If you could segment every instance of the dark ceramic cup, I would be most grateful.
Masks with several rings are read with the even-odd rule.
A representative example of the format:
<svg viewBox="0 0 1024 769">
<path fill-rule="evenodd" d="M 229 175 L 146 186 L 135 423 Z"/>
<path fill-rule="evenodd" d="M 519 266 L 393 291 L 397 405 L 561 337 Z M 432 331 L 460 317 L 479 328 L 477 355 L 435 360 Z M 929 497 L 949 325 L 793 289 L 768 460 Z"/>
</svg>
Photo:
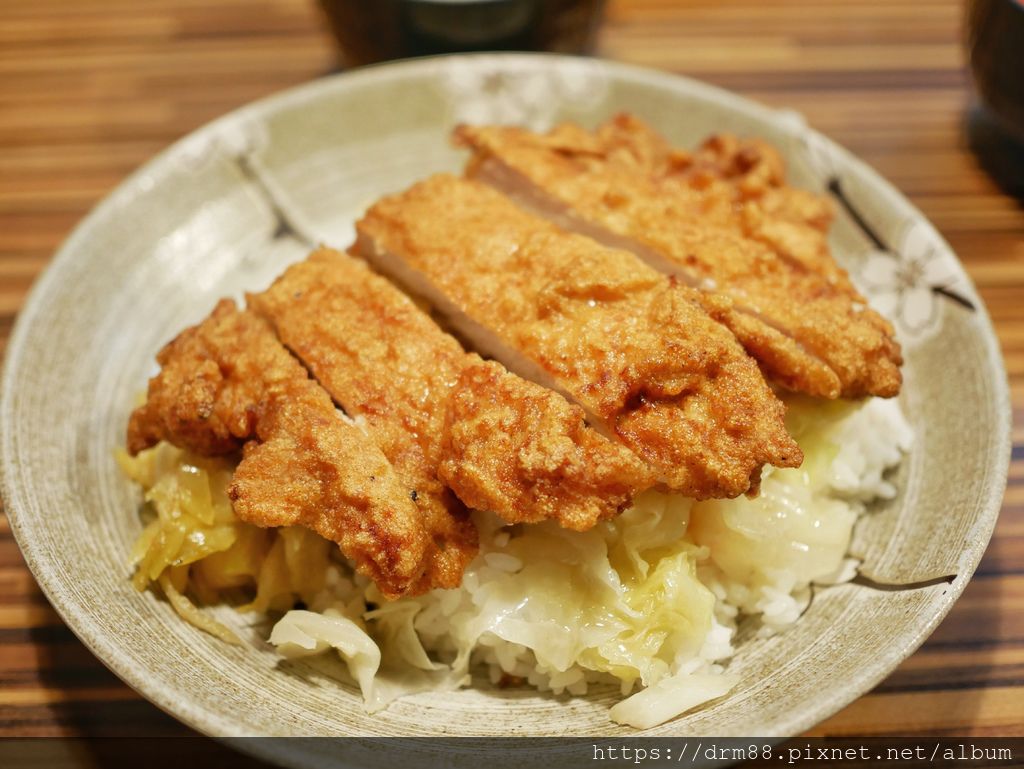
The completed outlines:
<svg viewBox="0 0 1024 769">
<path fill-rule="evenodd" d="M 1024 140 L 1024 2 L 1020 0 L 970 0 L 967 5 L 966 28 L 969 65 L 981 100 L 1007 127 Z"/>
<path fill-rule="evenodd" d="M 592 45 L 604 4 L 603 0 L 319 0 L 340 49 L 341 63 L 346 67 L 393 59 L 453 52 L 508 50 L 549 51 L 563 53 L 587 53 Z"/>
<path fill-rule="evenodd" d="M 970 70 L 975 84 L 979 102 L 967 111 L 967 139 L 979 162 L 1003 191 L 1024 200 L 1024 0 L 967 0 L 965 20 L 966 45 Z"/>
</svg>

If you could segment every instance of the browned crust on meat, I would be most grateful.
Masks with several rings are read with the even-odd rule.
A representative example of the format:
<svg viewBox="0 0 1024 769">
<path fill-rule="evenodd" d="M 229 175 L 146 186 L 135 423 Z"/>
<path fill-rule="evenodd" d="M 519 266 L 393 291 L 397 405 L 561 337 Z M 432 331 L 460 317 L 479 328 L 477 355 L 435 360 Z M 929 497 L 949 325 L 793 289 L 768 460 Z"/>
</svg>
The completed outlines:
<svg viewBox="0 0 1024 769">
<path fill-rule="evenodd" d="M 208 319 L 198 326 L 187 329 L 166 345 L 156 356 L 161 372 L 149 381 L 147 400 L 130 415 L 127 433 L 127 448 L 133 455 L 164 440 L 203 455 L 221 455 L 235 453 L 255 434 L 256 408 L 264 394 L 265 382 L 260 375 L 260 359 L 246 353 L 244 341 L 222 333 L 224 329 L 243 327 L 244 320 L 230 300 L 222 300 Z M 295 372 L 286 370 L 286 377 Z"/>
<path fill-rule="evenodd" d="M 869 307 L 830 254 L 826 237 L 833 210 L 827 200 L 787 186 L 782 158 L 764 142 L 725 136 L 711 137 L 695 154 L 677 150 L 637 118 L 623 114 L 592 132 L 567 123 L 542 136 L 514 127 L 459 127 L 455 138 L 476 152 L 468 172 L 489 178 L 489 163 L 501 163 L 509 184 L 509 171 L 518 176 L 515 185 L 530 187 L 538 208 L 563 209 L 590 228 L 599 227 L 620 245 L 661 255 L 704 291 L 726 294 L 734 301 L 735 311 L 721 318 L 774 380 L 785 386 L 823 397 L 894 396 L 900 390 L 902 357 L 891 325 Z"/>
<path fill-rule="evenodd" d="M 427 579 L 422 588 L 459 586 L 464 570 L 478 550 L 478 535 L 466 508 L 436 476 L 441 456 L 445 406 L 448 391 L 460 374 L 465 354 L 457 342 L 443 332 L 406 297 L 356 259 L 322 247 L 307 259 L 290 267 L 267 291 L 248 296 L 249 305 L 273 324 L 282 342 L 302 360 L 314 376 L 351 417 L 364 419 L 368 433 L 392 464 L 405 486 L 404 493 L 420 510 L 433 539 Z"/>
<path fill-rule="evenodd" d="M 421 580 L 429 540 L 418 511 L 412 504 L 385 456 L 358 428 L 342 420 L 326 392 L 308 377 L 306 370 L 283 348 L 267 323 L 251 313 L 239 311 L 231 300 L 223 300 L 204 322 L 181 333 L 158 356 L 162 371 L 150 381 L 148 401 L 130 416 L 128 444 L 133 453 L 164 440 L 202 454 L 228 454 L 243 448 L 243 456 L 228 491 L 239 519 L 260 526 L 304 525 L 338 544 L 360 572 L 375 580 L 383 594 L 393 598 L 407 592 Z"/>
<path fill-rule="evenodd" d="M 628 450 L 610 442 L 585 425 L 583 409 L 568 403 L 561 395 L 507 372 L 502 366 L 476 358 L 464 368 L 448 404 L 445 434 L 445 457 L 439 468 L 439 476 L 454 488 L 468 505 L 492 510 L 509 523 L 533 523 L 552 518 L 565 528 L 583 531 L 623 510 L 638 491 L 653 485 L 655 479 L 650 469 Z"/>
<path fill-rule="evenodd" d="M 602 247 L 587 238 L 565 232 L 519 208 L 486 185 L 441 174 L 420 183 L 404 193 L 380 200 L 357 225 L 360 249 L 370 257 L 383 252 L 397 255 L 468 317 L 496 332 L 510 349 L 527 356 L 648 463 L 674 489 L 698 498 L 734 496 L 752 489 L 764 463 L 797 466 L 803 457 L 782 423 L 784 408 L 730 332 L 703 312 L 696 293 L 653 271 L 629 253 Z"/>
</svg>

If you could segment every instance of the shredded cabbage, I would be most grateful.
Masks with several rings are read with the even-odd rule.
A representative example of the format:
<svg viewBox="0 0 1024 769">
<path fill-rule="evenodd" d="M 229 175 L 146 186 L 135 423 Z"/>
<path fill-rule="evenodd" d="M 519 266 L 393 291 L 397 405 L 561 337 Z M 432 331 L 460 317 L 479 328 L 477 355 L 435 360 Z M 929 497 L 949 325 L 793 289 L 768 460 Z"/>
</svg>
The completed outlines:
<svg viewBox="0 0 1024 769">
<path fill-rule="evenodd" d="M 700 502 L 652 490 L 638 496 L 626 512 L 585 532 L 568 531 L 551 522 L 510 527 L 488 513 L 475 513 L 482 551 L 465 572 L 462 587 L 386 602 L 371 582 L 353 572 L 334 545 L 304 528 L 260 529 L 235 519 L 226 492 L 232 469 L 229 461 L 199 458 L 164 443 L 133 458 L 118 454 L 123 471 L 144 488 L 148 521 L 132 551 L 137 589 L 156 583 L 182 618 L 226 640 L 238 642 L 237 635 L 196 606 L 229 602 L 247 611 L 286 612 L 275 624 L 269 641 L 286 657 L 304 657 L 335 650 L 345 662 L 371 713 L 412 692 L 467 686 L 473 665 L 486 666 L 494 683 L 528 683 L 541 689 L 582 695 L 592 682 L 616 682 L 627 697 L 609 711 L 615 722 L 648 728 L 728 692 L 737 682 L 720 664 L 731 656 L 737 611 L 761 615 L 762 629 L 771 633 L 797 619 L 811 582 L 840 574 L 852 527 L 864 501 L 895 492 L 882 474 L 899 460 L 913 436 L 894 402 L 869 401 L 863 406 L 790 398 L 787 425 L 806 454 L 801 469 L 765 469 L 760 497 Z"/>
<path fill-rule="evenodd" d="M 123 472 L 143 488 L 147 522 L 132 548 L 133 584 L 140 592 L 152 584 L 158 585 L 177 613 L 190 623 L 231 643 L 241 643 L 236 633 L 198 609 L 189 596 L 204 604 L 222 603 L 234 592 L 248 593 L 253 599 L 238 609 L 246 611 L 288 610 L 298 601 L 309 601 L 324 588 L 328 564 L 334 545 L 300 526 L 266 530 L 236 520 L 226 491 L 234 468 L 227 459 L 201 457 L 163 443 L 132 457 L 120 450 L 115 456 Z"/>
<path fill-rule="evenodd" d="M 810 583 L 839 572 L 849 544 L 852 527 L 860 510 L 832 493 L 830 469 L 839 453 L 838 432 L 844 420 L 854 413 L 854 406 L 847 402 L 824 402 L 793 396 L 788 400 L 787 427 L 800 445 L 805 455 L 802 467 L 793 469 L 766 468 L 759 495 L 753 499 L 745 497 L 729 500 L 710 500 L 698 503 L 693 507 L 690 534 L 695 542 L 708 548 L 712 562 L 731 580 L 754 590 L 787 581 L 793 585 Z"/>
<path fill-rule="evenodd" d="M 722 696 L 732 689 L 738 682 L 738 676 L 722 673 L 680 673 L 662 679 L 657 683 L 614 705 L 610 710 L 610 716 L 616 722 L 642 729 L 651 728 L 703 703 Z"/>
<path fill-rule="evenodd" d="M 294 658 L 319 654 L 331 648 L 336 649 L 347 664 L 350 672 L 366 695 L 372 696 L 375 675 L 380 667 L 381 657 L 380 649 L 363 627 L 335 610 L 328 610 L 322 613 L 299 610 L 291 610 L 274 626 L 269 640 L 284 657 Z"/>
<path fill-rule="evenodd" d="M 696 565 L 707 553 L 685 538 L 691 501 L 649 490 L 635 500 L 635 504 L 620 517 L 586 532 L 568 531 L 551 522 L 527 526 L 507 527 L 491 515 L 478 514 L 476 519 L 481 535 L 481 553 L 465 573 L 463 587 L 395 601 L 363 615 L 374 638 L 387 638 L 393 650 L 385 659 L 405 659 L 407 668 L 438 669 L 438 660 L 445 660 L 450 683 L 466 680 L 473 660 L 496 661 L 510 681 L 523 679 L 555 691 L 581 692 L 587 680 L 617 680 L 625 695 L 638 683 L 648 686 L 674 674 L 700 653 L 713 623 L 714 596 L 697 578 Z M 401 632 L 381 626 L 384 618 L 402 616 Z M 373 602 L 380 600 L 371 586 L 367 597 Z"/>
</svg>

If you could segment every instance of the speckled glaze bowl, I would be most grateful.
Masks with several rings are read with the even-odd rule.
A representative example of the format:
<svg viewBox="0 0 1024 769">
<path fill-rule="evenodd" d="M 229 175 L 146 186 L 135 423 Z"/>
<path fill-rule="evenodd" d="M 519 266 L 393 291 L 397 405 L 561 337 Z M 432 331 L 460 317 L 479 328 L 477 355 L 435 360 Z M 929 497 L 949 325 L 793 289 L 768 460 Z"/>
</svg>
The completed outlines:
<svg viewBox="0 0 1024 769">
<path fill-rule="evenodd" d="M 311 83 L 230 114 L 182 140 L 132 176 L 79 225 L 33 291 L 9 343 L 0 404 L 4 497 L 15 535 L 39 583 L 70 628 L 121 678 L 158 705 L 197 730 L 214 735 L 635 735 L 608 720 L 617 692 L 600 688 L 583 698 L 554 697 L 524 688 L 495 689 L 482 680 L 469 690 L 406 697 L 375 716 L 365 714 L 356 688 L 334 679 L 343 665 L 328 658 L 284 664 L 264 641 L 268 628 L 225 608 L 216 615 L 250 642 L 244 647 L 228 646 L 182 622 L 164 600 L 132 589 L 126 555 L 139 530 L 137 490 L 119 474 L 111 452 L 122 443 L 127 414 L 154 367 L 153 355 L 166 340 L 210 311 L 219 297 L 262 287 L 315 242 L 347 246 L 353 222 L 371 201 L 433 172 L 460 169 L 464 157 L 448 145 L 447 134 L 455 121 L 509 121 L 541 129 L 562 118 L 593 124 L 622 109 L 637 113 L 684 147 L 718 130 L 763 136 L 787 156 L 793 183 L 834 196 L 839 213 L 831 238 L 838 258 L 872 299 L 896 324 L 907 355 L 902 405 L 916 432 L 916 447 L 896 476 L 900 494 L 859 521 L 851 551 L 864 562 L 856 582 L 817 590 L 809 611 L 791 630 L 774 638 L 745 640 L 730 667 L 742 680 L 732 694 L 644 734 L 791 735 L 814 725 L 874 686 L 916 648 L 945 615 L 971 576 L 991 535 L 1005 485 L 1010 443 L 1010 408 L 1004 368 L 985 308 L 946 243 L 908 201 L 864 164 L 807 127 L 796 113 L 774 111 L 695 81 L 601 61 L 538 55 L 480 55 L 418 60 L 369 68 Z M 296 765 L 314 760 L 316 747 L 303 742 L 285 760 Z"/>
</svg>

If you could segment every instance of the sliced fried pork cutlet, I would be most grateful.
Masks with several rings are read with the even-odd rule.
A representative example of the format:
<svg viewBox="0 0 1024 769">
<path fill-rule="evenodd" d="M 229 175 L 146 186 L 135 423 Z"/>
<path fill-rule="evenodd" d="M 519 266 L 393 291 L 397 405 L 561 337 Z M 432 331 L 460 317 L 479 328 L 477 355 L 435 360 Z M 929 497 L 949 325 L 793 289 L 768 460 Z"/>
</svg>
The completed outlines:
<svg viewBox="0 0 1024 769">
<path fill-rule="evenodd" d="M 183 332 L 157 355 L 162 371 L 150 381 L 147 401 L 130 416 L 127 446 L 133 454 L 162 440 L 205 455 L 231 454 L 241 449 L 244 453 L 228 491 L 239 519 L 264 527 L 302 525 L 339 544 L 343 552 L 390 597 L 402 595 L 422 582 L 429 538 L 421 516 L 386 457 L 369 438 L 339 415 L 329 396 L 278 341 L 272 328 L 256 314 L 238 310 L 232 301 L 224 299 L 204 322 Z"/>
<path fill-rule="evenodd" d="M 248 296 L 248 305 L 272 324 L 282 342 L 299 358 L 333 398 L 351 417 L 364 419 L 369 436 L 391 462 L 402 481 L 406 498 L 421 511 L 435 544 L 430 548 L 429 587 L 457 587 L 464 571 L 478 550 L 478 536 L 467 509 L 436 477 L 444 419 L 444 393 L 456 382 L 464 353 L 457 342 L 439 332 L 423 335 L 431 323 L 413 304 L 394 289 L 353 258 L 321 248 L 308 259 L 290 267 L 266 292 Z"/>
<path fill-rule="evenodd" d="M 723 136 L 710 139 L 694 154 L 678 151 L 637 118 L 622 115 L 591 133 L 568 123 L 542 135 L 511 127 L 459 127 L 455 139 L 475 152 L 467 173 L 511 195 L 518 203 L 569 229 L 589 236 L 609 246 L 630 250 L 659 271 L 674 275 L 705 293 L 728 297 L 730 304 L 706 299 L 706 309 L 733 332 L 770 378 L 788 388 L 821 397 L 895 396 L 901 388 L 901 354 L 890 323 L 873 311 L 830 255 L 826 236 L 833 212 L 827 201 L 786 185 L 781 156 L 764 143 Z"/>
<path fill-rule="evenodd" d="M 250 306 L 271 321 L 280 337 L 351 416 L 365 419 L 368 431 L 391 461 L 440 544 L 430 574 L 433 586 L 457 586 L 466 564 L 476 552 L 476 533 L 459 498 L 472 507 L 493 511 L 512 523 L 553 518 L 573 528 L 587 528 L 621 510 L 636 493 L 654 483 L 649 470 L 627 451 L 585 428 L 581 412 L 560 397 L 467 353 L 405 294 L 358 259 L 322 248 L 289 269 L 265 293 L 249 296 Z M 510 435 L 495 435 L 485 430 L 508 430 Z"/>
<path fill-rule="evenodd" d="M 783 426 L 784 408 L 732 334 L 703 311 L 694 292 L 649 268 L 632 254 L 602 246 L 580 235 L 570 234 L 526 211 L 484 184 L 441 174 L 418 184 L 405 193 L 380 200 L 357 225 L 357 251 L 410 290 L 425 297 L 484 354 L 496 358 L 514 372 L 566 394 L 586 410 L 593 423 L 618 438 L 656 470 L 660 479 L 672 488 L 697 498 L 736 496 L 756 488 L 763 465 L 797 466 L 803 455 Z"/>
</svg>

